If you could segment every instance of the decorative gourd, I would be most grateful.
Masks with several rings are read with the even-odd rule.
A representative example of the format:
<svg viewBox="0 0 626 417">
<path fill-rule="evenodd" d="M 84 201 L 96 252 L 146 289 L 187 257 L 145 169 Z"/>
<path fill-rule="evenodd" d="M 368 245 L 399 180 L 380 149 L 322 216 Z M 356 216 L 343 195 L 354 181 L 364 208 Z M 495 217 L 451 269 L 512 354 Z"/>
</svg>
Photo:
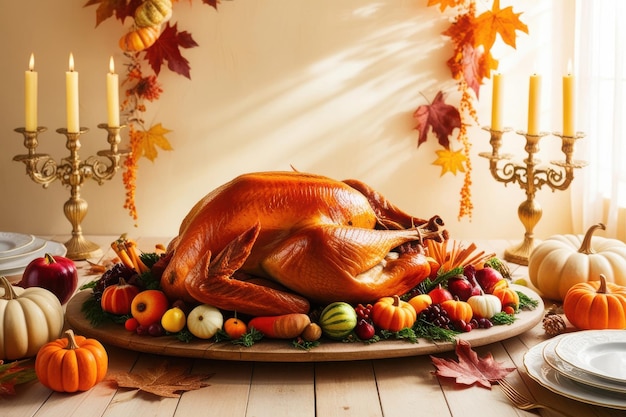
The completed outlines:
<svg viewBox="0 0 626 417">
<path fill-rule="evenodd" d="M 570 288 L 578 283 L 597 280 L 600 274 L 604 274 L 610 281 L 620 285 L 626 286 L 626 243 L 613 239 L 595 236 L 592 234 L 598 229 L 606 229 L 601 222 L 589 228 L 584 237 L 577 235 L 555 235 L 542 242 L 534 249 L 529 257 L 528 273 L 531 283 L 547 298 L 562 301 Z"/>
<path fill-rule="evenodd" d="M 383 330 L 396 331 L 406 328 L 412 327 L 416 320 L 417 315 L 413 306 L 407 302 L 402 300 L 396 295 L 389 297 L 384 297 L 378 300 L 373 306 L 371 312 L 371 319 L 376 327 Z"/>
<path fill-rule="evenodd" d="M 496 296 L 492 294 L 482 294 L 480 295 L 475 295 L 470 297 L 466 302 L 472 307 L 473 313 L 474 318 L 483 318 L 490 319 L 496 314 L 502 311 L 502 305 L 500 299 Z"/>
<path fill-rule="evenodd" d="M 144 50 L 148 48 L 154 44 L 160 35 L 160 26 L 150 26 L 146 27 L 143 27 L 130 31 L 121 37 L 119 41 L 119 45 L 122 50 L 126 52 L 136 52 Z"/>
<path fill-rule="evenodd" d="M 135 24 L 139 27 L 145 27 L 158 25 L 163 23 L 171 17 L 172 13 L 172 2 L 169 0 L 145 0 L 142 4 L 137 7 L 134 14 Z"/>
<path fill-rule="evenodd" d="M 13 360 L 35 356 L 40 348 L 45 344 L 59 337 L 62 331 L 64 323 L 64 312 L 60 301 L 53 293 L 46 289 L 38 287 L 24 289 L 20 287 L 13 287 L 5 277 L 0 276 L 0 359 Z"/>
<path fill-rule="evenodd" d="M 90 339 L 75 334 L 70 328 L 65 332 L 64 337 L 48 343 L 40 349 L 35 362 L 35 371 L 40 382 L 45 386 L 57 392 L 74 392 L 88 390 L 104 379 L 108 369 L 108 355 L 101 343 L 95 339 Z"/>
<path fill-rule="evenodd" d="M 563 303 L 563 309 L 567 318 L 576 328 L 585 330 L 590 329 L 598 330 L 609 329 L 626 329 L 626 287 L 605 281 L 606 277 L 601 273 L 599 281 L 592 281 L 579 283 L 572 286 L 565 296 Z"/>
<path fill-rule="evenodd" d="M 119 283 L 115 285 L 111 285 L 105 288 L 102 294 L 101 305 L 102 310 L 111 313 L 119 315 L 129 314 L 131 311 L 132 299 L 141 291 L 137 286 L 129 284 L 122 278 L 120 278 Z"/>
<path fill-rule="evenodd" d="M 223 326 L 224 320 L 221 311 L 215 307 L 207 304 L 201 304 L 191 310 L 187 317 L 187 329 L 196 337 L 203 339 L 209 339 L 215 335 Z"/>
<path fill-rule="evenodd" d="M 357 314 L 355 310 L 350 304 L 343 302 L 335 302 L 326 306 L 321 313 L 318 322 L 324 334 L 332 339 L 341 340 L 352 332 L 355 328 L 357 324 Z"/>
<path fill-rule="evenodd" d="M 509 314 L 513 314 L 517 312 L 520 303 L 519 294 L 513 288 L 506 286 L 499 286 L 494 289 L 492 294 L 496 296 L 500 299 L 503 311 Z"/>
<path fill-rule="evenodd" d="M 470 304 L 464 301 L 462 301 L 457 298 L 453 300 L 447 300 L 441 303 L 441 308 L 446 311 L 449 317 L 453 321 L 462 321 L 466 323 L 470 322 L 473 316 L 473 312 L 472 308 Z"/>
</svg>

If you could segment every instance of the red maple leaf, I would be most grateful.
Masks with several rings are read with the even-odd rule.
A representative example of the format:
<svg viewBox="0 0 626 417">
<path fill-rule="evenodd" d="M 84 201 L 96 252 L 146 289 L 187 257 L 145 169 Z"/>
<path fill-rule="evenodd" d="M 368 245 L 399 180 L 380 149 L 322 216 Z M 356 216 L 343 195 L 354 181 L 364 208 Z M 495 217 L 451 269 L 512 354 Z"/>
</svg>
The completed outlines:
<svg viewBox="0 0 626 417">
<path fill-rule="evenodd" d="M 491 383 L 502 379 L 517 368 L 511 367 L 505 367 L 500 363 L 496 362 L 491 353 L 486 354 L 483 358 L 479 358 L 476 352 L 471 349 L 470 343 L 462 339 L 458 339 L 456 343 L 455 352 L 458 358 L 458 362 L 452 360 L 431 356 L 431 359 L 437 370 L 434 375 L 445 377 L 455 378 L 457 384 L 472 385 L 476 383 L 485 388 L 491 389 Z"/>
<path fill-rule="evenodd" d="M 217 6 L 219 2 L 220 4 L 220 0 L 202 0 L 202 4 L 203 3 L 215 8 L 217 11 Z"/>
<path fill-rule="evenodd" d="M 134 16 L 135 9 L 144 1 L 142 0 L 89 0 L 83 7 L 99 4 L 99 5 L 96 11 L 96 27 L 101 23 L 114 15 L 119 20 L 123 23 L 126 17 L 130 17 Z"/>
<path fill-rule="evenodd" d="M 449 59 L 447 63 L 455 79 L 463 78 L 469 87 L 474 91 L 476 98 L 479 98 L 479 92 L 482 81 L 485 77 L 489 78 L 492 69 L 497 69 L 498 65 L 498 61 L 493 58 L 490 52 L 485 53 L 481 48 L 474 48 L 471 44 L 466 44 L 461 47 L 459 51 L 455 53 L 453 57 Z"/>
<path fill-rule="evenodd" d="M 412 116 L 418 121 L 415 129 L 419 131 L 418 147 L 425 142 L 430 128 L 432 128 L 433 133 L 437 136 L 439 144 L 449 150 L 449 137 L 455 128 L 461 128 L 461 117 L 459 111 L 452 105 L 446 104 L 444 100 L 445 96 L 443 92 L 439 91 L 431 104 L 419 106 Z"/>
<path fill-rule="evenodd" d="M 179 48 L 191 48 L 199 45 L 193 39 L 190 33 L 186 31 L 178 32 L 177 23 L 171 26 L 168 21 L 163 31 L 157 40 L 151 47 L 146 50 L 146 59 L 157 76 L 164 61 L 167 61 L 167 65 L 170 70 L 176 73 L 184 76 L 190 79 L 190 68 L 189 61 L 182 56 Z"/>
</svg>

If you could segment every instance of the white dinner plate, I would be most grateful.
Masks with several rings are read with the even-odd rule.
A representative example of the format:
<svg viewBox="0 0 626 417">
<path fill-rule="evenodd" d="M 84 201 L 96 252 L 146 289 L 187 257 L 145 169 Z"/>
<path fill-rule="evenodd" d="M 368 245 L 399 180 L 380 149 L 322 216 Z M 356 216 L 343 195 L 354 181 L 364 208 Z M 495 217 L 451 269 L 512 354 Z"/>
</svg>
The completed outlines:
<svg viewBox="0 0 626 417">
<path fill-rule="evenodd" d="M 4 267 L 4 264 L 24 258 L 28 257 L 42 249 L 45 246 L 46 242 L 45 240 L 36 238 L 32 243 L 19 249 L 20 250 L 12 251 L 9 256 L 0 256 L 0 267 Z"/>
<path fill-rule="evenodd" d="M 603 389 L 619 393 L 626 394 L 626 385 L 606 379 L 597 377 L 571 365 L 560 358 L 555 351 L 555 347 L 566 334 L 557 336 L 549 340 L 545 346 L 542 353 L 545 362 L 561 374 L 577 382 L 591 386 L 596 388 Z"/>
<path fill-rule="evenodd" d="M 626 330 L 588 330 L 569 334 L 562 338 L 556 346 L 555 351 L 560 358 L 572 366 L 598 377 L 608 379 L 619 383 L 626 384 Z"/>
<path fill-rule="evenodd" d="M 33 243 L 35 236 L 29 234 L 25 234 L 6 232 L 0 232 L 0 257 L 9 256 L 14 254 L 21 249 Z"/>
<path fill-rule="evenodd" d="M 39 250 L 25 258 L 16 260 L 5 264 L 0 265 L 0 275 L 11 276 L 21 274 L 29 263 L 36 258 L 43 257 L 46 252 L 54 256 L 65 256 L 67 250 L 65 246 L 61 243 L 53 241 L 45 241 L 45 245 Z"/>
<path fill-rule="evenodd" d="M 538 383 L 551 391 L 568 398 L 589 404 L 624 410 L 626 410 L 626 397 L 622 394 L 612 392 L 598 389 L 578 383 L 566 377 L 558 372 L 544 361 L 543 354 L 543 350 L 550 340 L 539 343 L 533 347 L 524 355 L 524 364 L 529 376 Z"/>
</svg>

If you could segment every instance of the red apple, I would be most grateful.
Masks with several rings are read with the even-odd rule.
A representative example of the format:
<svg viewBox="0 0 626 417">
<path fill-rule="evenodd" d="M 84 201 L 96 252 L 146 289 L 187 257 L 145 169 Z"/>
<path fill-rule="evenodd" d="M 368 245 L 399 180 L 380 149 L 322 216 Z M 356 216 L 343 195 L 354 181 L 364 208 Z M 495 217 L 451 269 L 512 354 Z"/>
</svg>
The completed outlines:
<svg viewBox="0 0 626 417">
<path fill-rule="evenodd" d="M 475 287 L 465 276 L 461 275 L 457 275 L 448 279 L 447 287 L 450 293 L 457 298 L 462 301 L 466 301 L 470 296 L 475 295 Z"/>
<path fill-rule="evenodd" d="M 36 258 L 29 263 L 24 271 L 22 279 L 19 285 L 25 288 L 34 287 L 41 287 L 47 289 L 56 295 L 62 305 L 67 303 L 76 290 L 78 281 L 78 276 L 75 263 L 70 259 L 60 256 L 53 256 L 47 253 L 41 258 Z"/>
<path fill-rule="evenodd" d="M 362 340 L 368 340 L 374 337 L 375 333 L 375 329 L 373 325 L 369 321 L 365 319 L 361 319 L 357 324 L 355 331 L 356 335 Z"/>
<path fill-rule="evenodd" d="M 490 267 L 484 267 L 476 272 L 475 278 L 479 285 L 481 286 L 485 293 L 491 294 L 495 286 L 499 281 L 504 279 L 501 273 L 495 269 Z"/>
<path fill-rule="evenodd" d="M 437 286 L 437 287 L 432 290 L 427 294 L 430 295 L 430 296 L 432 300 L 432 304 L 439 304 L 447 300 L 453 300 L 454 298 L 452 294 L 448 290 L 444 288 L 440 285 Z"/>
</svg>

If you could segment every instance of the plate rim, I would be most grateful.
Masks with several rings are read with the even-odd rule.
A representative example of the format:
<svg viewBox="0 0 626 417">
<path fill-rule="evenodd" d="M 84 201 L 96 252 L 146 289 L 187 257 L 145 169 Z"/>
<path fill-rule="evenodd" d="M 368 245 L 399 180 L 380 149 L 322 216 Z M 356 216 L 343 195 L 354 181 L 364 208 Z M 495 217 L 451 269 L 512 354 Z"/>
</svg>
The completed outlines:
<svg viewBox="0 0 626 417">
<path fill-rule="evenodd" d="M 523 362 L 526 371 L 530 378 L 545 388 L 557 394 L 567 398 L 588 404 L 622 410 L 626 410 L 626 398 L 622 401 L 616 397 L 617 392 L 611 395 L 608 391 L 606 397 L 612 402 L 603 402 L 598 396 L 602 397 L 602 392 L 598 392 L 595 396 L 595 400 L 589 397 L 594 393 L 589 390 L 585 390 L 582 385 L 562 375 L 546 363 L 541 352 L 549 340 L 540 343 L 530 348 L 524 355 Z M 559 384 L 554 384 L 547 379 L 546 374 L 553 374 L 555 378 L 565 380 Z"/>
<path fill-rule="evenodd" d="M 562 334 L 548 340 L 542 351 L 542 355 L 546 363 L 551 367 L 564 376 L 579 383 L 587 385 L 594 388 L 615 392 L 615 393 L 626 394 L 626 386 L 607 379 L 597 377 L 584 371 L 572 366 L 568 363 L 562 360 L 556 353 L 554 349 L 563 337 L 568 335 L 566 334 Z M 569 365 L 571 369 L 580 370 L 579 375 L 559 365 L 557 361 Z M 552 356 L 553 360 L 548 357 L 550 349 L 552 352 Z"/>
<path fill-rule="evenodd" d="M 47 242 L 45 239 L 35 238 L 33 242 L 25 247 L 20 249 L 26 251 L 22 253 L 18 253 L 5 257 L 0 257 L 0 268 L 4 263 L 8 263 L 13 261 L 17 262 L 19 259 L 28 257 L 33 254 L 38 252 L 46 246 Z"/>
<path fill-rule="evenodd" d="M 25 242 L 9 249 L 0 252 L 0 257 L 11 254 L 31 244 L 35 241 L 35 236 L 31 234 L 20 233 L 10 232 L 6 232 L 2 231 L 4 232 L 0 232 L 0 237 L 3 235 L 25 237 Z"/>
<path fill-rule="evenodd" d="M 621 378 L 610 375 L 603 374 L 598 368 L 592 367 L 581 361 L 579 357 L 575 354 L 570 355 L 571 351 L 565 351 L 565 346 L 569 343 L 573 343 L 572 340 L 582 338 L 582 340 L 578 340 L 578 352 L 584 347 L 579 344 L 584 343 L 597 335 L 617 334 L 623 337 L 623 342 L 626 343 L 626 330 L 614 329 L 604 329 L 602 330 L 585 330 L 568 334 L 559 341 L 555 348 L 555 352 L 562 360 L 575 367 L 596 377 L 609 380 L 626 385 L 626 378 Z"/>
<path fill-rule="evenodd" d="M 56 241 L 46 240 L 46 244 L 39 250 L 33 254 L 28 257 L 29 261 L 25 263 L 24 262 L 6 269 L 6 265 L 0 265 L 0 275 L 10 276 L 17 275 L 21 274 L 29 263 L 38 256 L 33 256 L 39 253 L 46 252 L 46 249 L 50 247 L 49 253 L 54 256 L 65 256 L 67 253 L 67 249 L 64 244 Z"/>
</svg>

